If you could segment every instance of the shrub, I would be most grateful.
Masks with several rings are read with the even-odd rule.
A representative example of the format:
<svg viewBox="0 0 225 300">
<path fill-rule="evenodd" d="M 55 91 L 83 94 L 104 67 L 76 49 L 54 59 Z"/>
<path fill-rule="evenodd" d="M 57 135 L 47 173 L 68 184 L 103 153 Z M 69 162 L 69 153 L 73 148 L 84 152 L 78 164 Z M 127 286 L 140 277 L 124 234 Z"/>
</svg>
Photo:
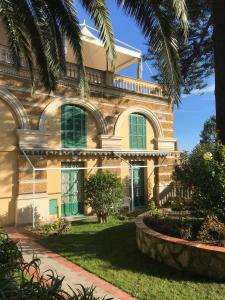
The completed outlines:
<svg viewBox="0 0 225 300">
<path fill-rule="evenodd" d="M 68 221 L 62 218 L 59 218 L 59 219 L 52 223 L 46 224 L 41 225 L 37 226 L 36 230 L 42 234 L 49 235 L 60 235 L 68 231 L 71 227 L 71 223 Z"/>
<path fill-rule="evenodd" d="M 172 199 L 171 197 L 170 203 L 171 209 L 174 211 L 181 212 L 179 211 L 185 210 L 184 199 L 180 197 L 173 197 Z"/>
<path fill-rule="evenodd" d="M 192 231 L 192 226 L 190 225 L 186 226 L 188 225 L 185 226 L 184 224 L 184 226 L 180 228 L 179 232 L 180 236 L 182 239 L 186 239 L 187 240 L 192 239 L 193 236 Z"/>
<path fill-rule="evenodd" d="M 2 232 L 0 232 L 0 282 L 3 278 L 8 277 L 14 275 L 14 270 L 19 269 L 21 264 L 23 260 L 22 254 L 17 245 L 15 242 L 9 239 L 8 235 Z"/>
<path fill-rule="evenodd" d="M 185 187 L 192 189 L 192 199 L 193 209 L 200 211 L 205 216 L 212 214 L 216 215 L 220 220 L 225 220 L 225 170 L 225 146 L 219 143 L 212 145 L 201 144 L 196 147 L 190 155 L 185 155 L 182 160 L 181 164 L 175 168 L 174 177 L 175 181 L 176 181 Z"/>
<path fill-rule="evenodd" d="M 153 216 L 159 215 L 160 213 L 160 211 L 157 207 L 154 201 L 150 201 L 149 206 L 149 214 Z"/>
<path fill-rule="evenodd" d="M 51 270 L 49 270 L 40 275 L 40 259 L 35 258 L 29 263 L 27 263 L 23 260 L 22 253 L 15 242 L 10 240 L 6 234 L 2 233 L 0 235 L 0 299 L 14 300 L 18 299 L 29 300 L 47 299 L 70 300 L 109 300 L 113 298 L 102 297 L 104 298 L 95 297 L 94 294 L 95 287 L 93 286 L 85 288 L 85 287 L 81 285 L 76 289 L 74 290 L 70 287 L 70 294 L 62 289 L 62 285 L 64 278 L 59 276 Z"/>
<path fill-rule="evenodd" d="M 216 241 L 219 245 L 224 246 L 225 240 L 225 224 L 221 223 L 216 216 L 208 216 L 205 220 L 200 231 L 199 230 L 198 239 L 204 242 L 211 242 L 209 243 Z"/>
<path fill-rule="evenodd" d="M 92 207 L 96 213 L 99 223 L 107 222 L 108 216 L 111 211 L 117 211 L 121 205 L 124 194 L 124 189 L 122 184 L 119 178 L 111 173 L 107 172 L 102 172 L 100 171 L 95 174 L 90 176 L 85 182 L 85 191 L 87 200 L 86 203 Z"/>
</svg>

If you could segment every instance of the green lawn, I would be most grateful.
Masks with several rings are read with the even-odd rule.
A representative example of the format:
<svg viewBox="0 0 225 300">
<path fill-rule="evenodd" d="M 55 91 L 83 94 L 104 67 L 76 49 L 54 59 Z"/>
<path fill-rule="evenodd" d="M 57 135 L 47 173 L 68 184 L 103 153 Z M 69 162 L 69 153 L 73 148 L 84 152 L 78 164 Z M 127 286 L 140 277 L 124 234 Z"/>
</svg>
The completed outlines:
<svg viewBox="0 0 225 300">
<path fill-rule="evenodd" d="M 119 287 L 137 298 L 141 300 L 167 300 L 165 299 L 181 300 L 185 299 L 192 300 L 204 300 L 208 299 L 212 300 L 225 299 L 225 285 L 221 283 L 217 283 L 199 278 L 192 275 L 187 275 L 153 261 L 141 254 L 137 248 L 135 240 L 135 227 L 134 223 L 126 221 L 120 221 L 112 218 L 109 223 L 104 225 L 98 224 L 93 220 L 76 222 L 72 227 L 71 231 L 62 236 L 55 236 L 39 240 L 40 244 L 61 254 L 61 255 Z"/>
</svg>

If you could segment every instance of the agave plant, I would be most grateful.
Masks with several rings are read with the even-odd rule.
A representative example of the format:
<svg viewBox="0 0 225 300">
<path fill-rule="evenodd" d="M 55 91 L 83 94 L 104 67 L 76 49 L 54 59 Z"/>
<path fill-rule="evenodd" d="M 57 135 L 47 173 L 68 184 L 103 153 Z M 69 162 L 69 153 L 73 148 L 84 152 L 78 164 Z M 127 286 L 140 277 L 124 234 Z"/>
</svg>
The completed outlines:
<svg viewBox="0 0 225 300">
<path fill-rule="evenodd" d="M 83 285 L 77 284 L 77 288 L 70 288 L 70 294 L 62 288 L 64 277 L 61 277 L 50 269 L 41 274 L 40 271 L 41 260 L 35 257 L 29 262 L 25 262 L 22 255 L 22 251 L 16 243 L 9 238 L 7 234 L 0 232 L 0 299 L 7 300 L 15 300 L 19 299 L 28 300 L 41 300 L 39 299 L 48 300 L 62 300 L 66 299 L 71 300 L 112 300 L 112 298 L 106 297 L 97 297 L 95 294 L 95 286 L 85 287 Z"/>
</svg>

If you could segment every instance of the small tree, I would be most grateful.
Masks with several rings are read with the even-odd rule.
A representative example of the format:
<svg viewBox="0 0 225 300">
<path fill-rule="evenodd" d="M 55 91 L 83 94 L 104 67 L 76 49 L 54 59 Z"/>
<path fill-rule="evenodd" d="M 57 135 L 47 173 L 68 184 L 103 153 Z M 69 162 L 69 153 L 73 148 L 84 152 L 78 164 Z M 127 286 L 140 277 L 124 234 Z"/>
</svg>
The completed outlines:
<svg viewBox="0 0 225 300">
<path fill-rule="evenodd" d="M 174 179 L 182 184 L 183 186 L 191 188 L 193 192 L 192 199 L 194 207 L 202 212 L 205 216 L 213 214 L 217 216 L 220 220 L 225 221 L 225 146 L 219 143 L 214 144 L 201 144 L 197 146 L 190 155 L 187 155 L 181 164 L 175 168 Z"/>
<path fill-rule="evenodd" d="M 204 124 L 203 130 L 201 131 L 200 136 L 200 143 L 203 144 L 210 144 L 215 143 L 217 138 L 216 127 L 216 118 L 215 116 L 211 116 Z"/>
<path fill-rule="evenodd" d="M 124 189 L 120 179 L 116 176 L 109 172 L 102 172 L 100 171 L 95 174 L 90 176 L 85 182 L 85 190 L 87 201 L 86 199 L 87 204 L 91 206 L 97 214 L 98 222 L 100 223 L 107 222 L 108 214 L 109 216 L 110 211 L 114 211 L 121 206 L 122 199 L 124 194 Z"/>
</svg>

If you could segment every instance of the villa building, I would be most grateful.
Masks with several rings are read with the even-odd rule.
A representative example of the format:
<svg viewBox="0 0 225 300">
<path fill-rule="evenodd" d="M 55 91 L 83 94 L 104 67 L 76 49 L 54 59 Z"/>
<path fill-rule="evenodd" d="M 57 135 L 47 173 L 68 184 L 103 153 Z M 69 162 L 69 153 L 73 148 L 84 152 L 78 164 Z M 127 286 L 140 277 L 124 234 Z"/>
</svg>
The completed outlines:
<svg viewBox="0 0 225 300">
<path fill-rule="evenodd" d="M 25 64 L 19 71 L 15 67 L 10 58 L 7 46 L 7 36 L 2 25 L 0 25 L 0 225 L 9 224 L 13 225 L 37 222 L 47 222 L 62 216 L 72 216 L 78 214 L 87 214 L 89 209 L 85 204 L 83 189 L 84 178 L 94 173 L 99 169 L 104 169 L 119 175 L 127 188 L 127 196 L 131 201 L 131 210 L 146 205 L 149 200 L 153 198 L 160 202 L 161 196 L 169 187 L 177 148 L 173 128 L 173 112 L 168 98 L 163 96 L 161 86 L 141 80 L 141 55 L 140 51 L 118 42 L 116 47 L 117 57 L 115 72 L 111 72 L 108 65 L 104 49 L 101 42 L 86 25 L 82 25 L 82 34 L 84 59 L 90 86 L 90 96 L 86 99 L 80 99 L 78 88 L 78 71 L 75 58 L 70 46 L 66 44 L 67 66 L 67 73 L 61 78 L 56 92 L 48 94 L 40 85 L 32 96 L 29 71 Z M 127 77 L 117 74 L 128 67 L 137 64 L 137 79 Z"/>
</svg>

